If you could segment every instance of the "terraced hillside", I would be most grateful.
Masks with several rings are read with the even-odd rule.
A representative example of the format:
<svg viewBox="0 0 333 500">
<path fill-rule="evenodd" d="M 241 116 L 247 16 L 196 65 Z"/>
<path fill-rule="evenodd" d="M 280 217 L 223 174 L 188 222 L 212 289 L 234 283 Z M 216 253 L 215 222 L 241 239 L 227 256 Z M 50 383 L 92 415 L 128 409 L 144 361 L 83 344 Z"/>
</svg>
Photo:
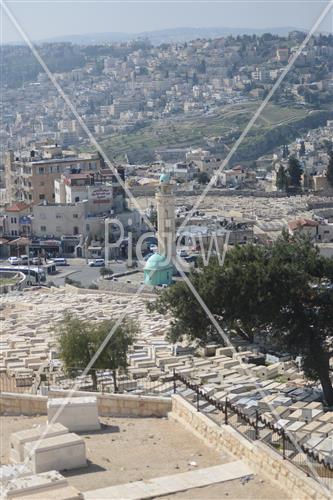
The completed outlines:
<svg viewBox="0 0 333 500">
<path fill-rule="evenodd" d="M 167 149 L 194 147 L 207 147 L 215 153 L 224 156 L 243 130 L 260 105 L 258 101 L 248 101 L 243 103 L 221 107 L 203 114 L 197 113 L 175 116 L 171 118 L 160 119 L 143 126 L 138 130 L 125 133 L 119 133 L 105 139 L 102 144 L 109 156 L 118 159 L 128 155 L 130 161 L 135 162 L 152 160 L 156 158 L 156 152 Z M 234 161 L 245 160 L 254 160 L 259 156 L 267 153 L 277 146 L 285 142 L 289 142 L 301 132 L 324 124 L 327 119 L 333 116 L 333 110 L 317 111 L 294 107 L 284 107 L 274 104 L 268 104 L 257 120 L 234 157 Z"/>
</svg>

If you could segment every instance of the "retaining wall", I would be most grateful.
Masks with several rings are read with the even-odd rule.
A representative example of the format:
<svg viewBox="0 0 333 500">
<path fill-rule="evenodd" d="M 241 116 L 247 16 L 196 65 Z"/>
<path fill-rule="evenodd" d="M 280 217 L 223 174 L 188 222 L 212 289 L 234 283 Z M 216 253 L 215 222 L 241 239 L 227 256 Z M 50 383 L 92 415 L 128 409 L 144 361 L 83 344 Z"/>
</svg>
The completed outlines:
<svg viewBox="0 0 333 500">
<path fill-rule="evenodd" d="M 218 425 L 203 414 L 199 412 L 189 403 L 180 396 L 174 395 L 172 398 L 172 416 L 199 437 L 203 438 L 207 444 L 219 450 L 226 450 L 235 456 L 248 462 L 255 472 L 262 473 L 272 481 L 284 488 L 288 496 L 297 500 L 304 499 L 316 499 L 321 500 L 330 498 L 328 491 L 320 486 L 316 481 L 308 477 L 299 469 L 268 446 L 259 441 L 252 442 L 243 436 L 229 425 Z"/>
<path fill-rule="evenodd" d="M 106 416 L 133 417 L 166 417 L 171 410 L 171 398 L 142 396 L 123 394 L 116 395 L 111 393 L 106 395 L 83 391 L 85 392 L 76 392 L 74 396 L 97 396 L 99 416 Z M 30 416 L 47 414 L 47 401 L 48 397 L 27 394 L 9 393 L 3 392 L 0 396 L 0 415 L 26 415 Z M 49 397 L 62 397 L 64 398 L 68 395 L 68 391 L 49 391 Z"/>
</svg>

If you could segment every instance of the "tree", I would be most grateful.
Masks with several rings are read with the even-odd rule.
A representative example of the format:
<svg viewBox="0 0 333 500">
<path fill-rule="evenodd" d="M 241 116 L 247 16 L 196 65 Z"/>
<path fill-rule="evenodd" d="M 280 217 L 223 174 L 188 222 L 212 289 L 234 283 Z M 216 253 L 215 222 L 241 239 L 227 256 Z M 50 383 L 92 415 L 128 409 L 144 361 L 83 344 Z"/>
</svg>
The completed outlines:
<svg viewBox="0 0 333 500">
<path fill-rule="evenodd" d="M 207 172 L 200 172 L 197 177 L 198 183 L 201 184 L 208 184 L 210 178 Z"/>
<path fill-rule="evenodd" d="M 306 152 L 305 146 L 305 142 L 303 141 L 301 141 L 300 145 L 299 154 L 300 156 L 304 156 Z"/>
<path fill-rule="evenodd" d="M 211 259 L 208 265 L 199 264 L 199 268 L 190 274 L 189 278 L 219 324 L 225 328 L 233 335 L 237 334 L 251 343 L 258 332 L 266 336 L 267 341 L 283 352 L 288 351 L 295 356 L 301 356 L 304 372 L 309 378 L 320 381 L 323 391 L 323 399 L 329 406 L 333 406 L 333 390 L 330 378 L 330 359 L 333 355 L 332 343 L 333 319 L 333 260 L 320 256 L 309 240 L 284 235 L 269 247 L 250 245 L 238 246 L 228 252 L 223 266 L 220 266 L 216 258 Z M 161 313 L 171 312 L 173 316 L 169 337 L 173 342 L 180 341 L 185 335 L 203 345 L 212 340 L 221 342 L 221 338 L 200 307 L 185 282 L 179 282 L 167 289 L 149 307 Z"/>
<path fill-rule="evenodd" d="M 100 270 L 100 274 L 102 277 L 109 276 L 113 274 L 113 270 L 110 268 L 105 267 L 101 267 Z"/>
<path fill-rule="evenodd" d="M 328 163 L 326 176 L 329 184 L 333 187 L 333 151 L 332 149 L 329 153 L 329 163 Z"/>
<path fill-rule="evenodd" d="M 289 155 L 289 150 L 288 145 L 284 145 L 283 147 L 282 154 L 283 159 L 286 159 Z"/>
<path fill-rule="evenodd" d="M 280 165 L 276 176 L 276 187 L 280 190 L 286 190 L 288 185 L 288 178 L 284 167 L 282 166 L 284 165 Z"/>
<path fill-rule="evenodd" d="M 290 185 L 294 187 L 299 187 L 301 186 L 301 182 L 302 170 L 300 162 L 294 157 L 289 158 L 288 168 L 288 172 L 290 179 Z"/>
<path fill-rule="evenodd" d="M 111 330 L 115 327 L 116 321 L 111 319 L 99 322 L 91 322 L 70 316 L 66 316 L 60 325 L 58 331 L 59 356 L 63 363 L 65 372 L 68 376 L 73 377 L 79 376 L 89 363 Z M 110 369 L 113 373 L 114 390 L 117 392 L 117 369 L 127 370 L 127 355 L 128 349 L 134 342 L 138 329 L 135 323 L 125 320 L 117 328 L 89 371 L 88 373 L 92 378 L 94 390 L 97 390 L 97 378 L 96 371 Z"/>
</svg>

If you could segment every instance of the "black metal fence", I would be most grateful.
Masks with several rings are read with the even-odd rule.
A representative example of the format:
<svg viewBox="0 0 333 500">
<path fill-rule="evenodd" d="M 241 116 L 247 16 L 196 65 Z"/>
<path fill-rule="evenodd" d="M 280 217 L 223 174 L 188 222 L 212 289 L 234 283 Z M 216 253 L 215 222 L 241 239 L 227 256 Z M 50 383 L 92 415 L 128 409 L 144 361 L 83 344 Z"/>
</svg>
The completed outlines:
<svg viewBox="0 0 333 500">
<path fill-rule="evenodd" d="M 95 373 L 95 378 L 96 384 L 94 386 L 92 374 L 86 375 L 80 375 L 80 370 L 76 370 L 78 373 L 75 378 L 69 378 L 61 372 L 55 373 L 48 377 L 47 386 L 53 389 L 71 389 L 74 385 L 78 391 L 83 391 L 107 393 L 127 393 L 140 395 L 163 396 L 171 396 L 173 392 L 173 374 L 169 375 L 166 374 L 164 378 L 156 377 L 152 374 L 144 377 L 136 377 L 127 373 L 117 374 L 116 381 L 114 381 L 114 373 L 110 370 L 104 370 L 94 369 L 89 371 Z"/>
<path fill-rule="evenodd" d="M 288 460 L 301 469 L 309 476 L 326 485 L 329 489 L 333 489 L 333 467 L 332 454 L 330 459 L 322 455 L 317 451 L 310 448 L 304 443 L 298 442 L 293 434 L 278 426 L 276 422 L 271 422 L 256 409 L 246 411 L 233 403 L 226 398 L 225 401 L 219 401 L 213 397 L 202 387 L 192 382 L 182 375 L 174 372 L 174 380 L 173 385 L 174 393 L 178 393 L 196 407 L 197 411 L 201 411 L 218 424 L 223 424 L 230 425 L 251 441 L 260 440 L 275 450 L 282 455 L 283 459 Z M 186 388 L 184 391 L 182 385 Z"/>
</svg>

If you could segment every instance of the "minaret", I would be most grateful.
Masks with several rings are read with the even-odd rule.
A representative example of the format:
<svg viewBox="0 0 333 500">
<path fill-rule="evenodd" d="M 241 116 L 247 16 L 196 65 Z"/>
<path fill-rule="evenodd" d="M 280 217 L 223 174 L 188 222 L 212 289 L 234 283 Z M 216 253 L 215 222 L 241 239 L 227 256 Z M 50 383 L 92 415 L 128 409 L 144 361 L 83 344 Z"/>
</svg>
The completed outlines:
<svg viewBox="0 0 333 500">
<path fill-rule="evenodd" d="M 172 186 L 170 182 L 170 177 L 167 173 L 162 173 L 159 180 L 159 186 L 155 195 L 157 210 L 157 217 L 158 231 L 157 235 L 158 239 L 158 245 L 159 253 L 169 259 L 172 264 L 172 259 L 176 257 L 175 226 L 175 197 L 172 190 Z"/>
</svg>

